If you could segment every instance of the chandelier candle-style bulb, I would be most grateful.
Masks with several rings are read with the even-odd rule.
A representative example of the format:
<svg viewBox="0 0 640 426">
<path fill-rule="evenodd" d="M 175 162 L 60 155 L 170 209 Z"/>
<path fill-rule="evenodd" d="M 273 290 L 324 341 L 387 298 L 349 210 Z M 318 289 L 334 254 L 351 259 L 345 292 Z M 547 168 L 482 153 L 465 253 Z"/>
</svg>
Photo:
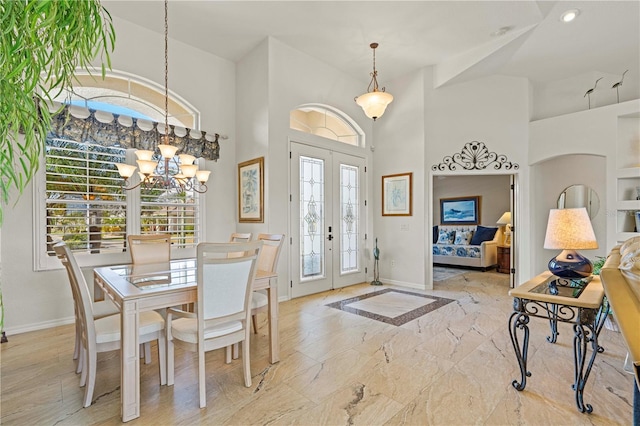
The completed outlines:
<svg viewBox="0 0 640 426">
<path fill-rule="evenodd" d="M 166 144 L 160 144 L 159 143 L 158 148 L 160 151 L 162 156 L 167 159 L 174 157 L 174 156 L 178 150 L 178 147 Z"/>
<path fill-rule="evenodd" d="M 180 160 L 180 164 L 183 165 L 191 165 L 195 163 L 196 157 L 193 156 L 188 154 L 179 154 L 178 156 Z"/>
<path fill-rule="evenodd" d="M 196 179 L 202 184 L 206 183 L 208 180 L 211 172 L 207 170 L 198 170 L 196 173 Z"/>
<path fill-rule="evenodd" d="M 156 168 L 157 164 L 156 162 L 148 160 L 137 160 L 137 163 L 141 173 L 147 176 L 148 176 L 152 175 Z"/>
<path fill-rule="evenodd" d="M 151 161 L 153 156 L 153 151 L 147 150 L 136 150 L 135 153 L 138 160 L 140 160 Z"/>
<path fill-rule="evenodd" d="M 181 165 L 181 169 L 183 173 L 184 176 L 188 178 L 192 178 L 195 176 L 198 169 L 197 165 L 189 164 L 185 165 Z"/>
<path fill-rule="evenodd" d="M 130 178 L 134 174 L 136 170 L 136 166 L 131 165 L 123 163 L 116 163 L 116 166 L 120 175 L 126 179 Z"/>
</svg>

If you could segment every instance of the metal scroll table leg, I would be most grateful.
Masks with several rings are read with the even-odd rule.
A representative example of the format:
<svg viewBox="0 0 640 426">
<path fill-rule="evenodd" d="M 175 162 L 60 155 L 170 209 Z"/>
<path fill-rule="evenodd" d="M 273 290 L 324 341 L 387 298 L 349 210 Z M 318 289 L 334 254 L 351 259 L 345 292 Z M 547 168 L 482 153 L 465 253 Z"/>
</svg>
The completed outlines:
<svg viewBox="0 0 640 426">
<path fill-rule="evenodd" d="M 599 351 L 599 347 L 597 341 L 597 335 L 594 328 L 596 311 L 592 309 L 580 309 L 578 314 L 577 323 L 573 325 L 574 331 L 574 363 L 575 381 L 573 387 L 575 394 L 576 402 L 578 409 L 582 412 L 590 413 L 594 410 L 590 404 L 585 404 L 583 398 L 584 389 L 596 356 Z M 585 365 L 588 347 L 590 342 L 592 349 L 591 356 L 585 370 Z"/>
<path fill-rule="evenodd" d="M 600 307 L 596 316 L 594 325 L 595 329 L 595 334 L 598 338 L 600 333 L 603 327 L 609 313 L 609 309 L 608 304 L 603 303 Z M 599 353 L 603 353 L 605 349 L 601 346 L 597 345 L 597 350 Z M 594 345 L 598 344 L 597 343 L 597 339 L 594 339 Z"/>
<path fill-rule="evenodd" d="M 514 306 L 515 312 L 512 313 L 509 320 L 509 330 L 511 339 L 519 365 L 521 376 L 521 381 L 513 380 L 512 383 L 513 387 L 519 391 L 525 390 L 526 384 L 526 377 L 531 377 L 531 372 L 527 371 L 527 358 L 529 335 L 529 327 L 528 329 L 529 316 L 522 310 L 522 301 L 516 298 L 514 301 Z M 522 349 L 520 346 L 517 334 L 518 329 L 523 330 Z"/>
<path fill-rule="evenodd" d="M 558 334 L 557 328 L 558 320 L 557 321 L 558 315 L 558 308 L 559 308 L 557 304 L 548 304 L 551 306 L 547 309 L 547 313 L 549 320 L 551 335 L 546 337 L 546 340 L 550 343 L 556 343 Z"/>
</svg>

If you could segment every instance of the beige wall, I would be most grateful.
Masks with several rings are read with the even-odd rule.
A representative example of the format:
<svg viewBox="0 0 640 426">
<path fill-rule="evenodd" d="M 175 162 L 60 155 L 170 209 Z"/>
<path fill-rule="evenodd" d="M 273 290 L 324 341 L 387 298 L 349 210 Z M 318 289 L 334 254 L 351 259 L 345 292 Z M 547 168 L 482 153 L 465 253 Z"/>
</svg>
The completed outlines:
<svg viewBox="0 0 640 426">
<path fill-rule="evenodd" d="M 433 221 L 435 226 L 440 223 L 440 198 L 449 198 L 473 196 L 481 196 L 480 209 L 480 224 L 487 226 L 496 226 L 496 222 L 501 216 L 505 212 L 510 210 L 510 177 L 507 175 L 494 175 L 490 176 L 433 176 Z"/>
</svg>

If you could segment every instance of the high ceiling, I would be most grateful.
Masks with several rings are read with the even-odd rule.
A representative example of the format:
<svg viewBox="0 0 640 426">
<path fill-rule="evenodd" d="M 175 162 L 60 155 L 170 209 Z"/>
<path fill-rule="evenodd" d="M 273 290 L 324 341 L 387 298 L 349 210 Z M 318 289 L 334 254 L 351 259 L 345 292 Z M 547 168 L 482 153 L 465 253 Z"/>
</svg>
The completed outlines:
<svg viewBox="0 0 640 426">
<path fill-rule="evenodd" d="M 232 61 L 237 61 L 269 36 L 366 82 L 373 63 L 370 42 L 379 42 L 375 60 L 380 84 L 426 66 L 434 65 L 437 85 L 493 74 L 529 77 L 534 83 L 560 80 L 591 72 L 618 74 L 630 69 L 625 78 L 639 80 L 640 50 L 640 1 L 299 1 L 203 1 L 169 0 L 169 31 L 170 37 Z M 160 33 L 164 31 L 164 9 L 162 1 L 102 1 L 112 15 Z M 560 14 L 569 9 L 579 9 L 580 15 L 571 23 L 560 22 Z M 506 34 L 495 35 L 496 31 L 506 27 Z"/>
</svg>

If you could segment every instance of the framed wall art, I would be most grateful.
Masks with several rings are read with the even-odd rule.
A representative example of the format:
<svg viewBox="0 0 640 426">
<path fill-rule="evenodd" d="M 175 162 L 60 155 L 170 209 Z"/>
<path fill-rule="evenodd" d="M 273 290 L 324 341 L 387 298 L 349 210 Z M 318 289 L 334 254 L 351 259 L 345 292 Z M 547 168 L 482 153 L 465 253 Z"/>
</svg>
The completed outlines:
<svg viewBox="0 0 640 426">
<path fill-rule="evenodd" d="M 480 196 L 471 196 L 469 197 L 446 198 L 440 199 L 440 223 L 443 225 L 455 225 L 462 224 L 471 225 L 478 225 L 480 222 Z"/>
<path fill-rule="evenodd" d="M 412 173 L 404 173 L 400 174 L 382 176 L 382 216 L 412 216 Z"/>
<path fill-rule="evenodd" d="M 264 157 L 258 158 L 243 162 L 238 164 L 238 202 L 239 222 L 255 222 L 260 223 L 264 222 L 263 212 L 264 208 Z"/>
</svg>

